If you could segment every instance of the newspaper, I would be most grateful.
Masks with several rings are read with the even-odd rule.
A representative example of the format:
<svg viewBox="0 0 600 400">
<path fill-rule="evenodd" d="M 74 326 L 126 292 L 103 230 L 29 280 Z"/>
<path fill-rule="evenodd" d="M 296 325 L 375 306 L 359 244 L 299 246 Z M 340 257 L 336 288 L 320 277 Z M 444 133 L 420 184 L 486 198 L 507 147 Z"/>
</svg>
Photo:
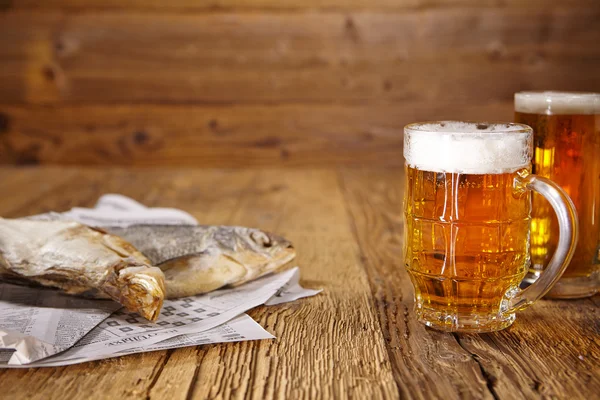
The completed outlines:
<svg viewBox="0 0 600 400">
<path fill-rule="evenodd" d="M 141 224 L 150 225 L 197 225 L 198 221 L 193 216 L 179 209 L 167 208 L 149 208 L 138 202 L 125 196 L 114 194 L 108 194 L 101 196 L 94 208 L 84 208 L 76 207 L 67 212 L 61 213 L 52 212 L 29 217 L 31 219 L 53 219 L 57 218 L 77 221 L 83 224 L 97 227 L 108 226 L 117 226 L 124 227 Z"/>
<path fill-rule="evenodd" d="M 25 367 L 66 365 L 139 352 L 227 341 L 274 338 L 243 312 L 262 304 L 273 305 L 317 294 L 320 291 L 303 289 L 299 284 L 299 271 L 297 267 L 281 273 L 270 275 L 236 288 L 219 290 L 207 294 L 165 301 L 158 321 L 152 323 L 110 301 L 90 300 L 66 296 L 51 290 L 21 287 L 4 283 L 0 284 L 0 367 Z M 123 195 L 102 195 L 94 209 L 76 208 L 61 214 L 54 213 L 38 215 L 30 218 L 44 219 L 57 217 L 76 220 L 94 226 L 145 224 L 198 224 L 192 216 L 180 210 L 163 208 L 148 208 Z M 19 301 L 22 297 L 30 300 Z"/>
<path fill-rule="evenodd" d="M 90 300 L 64 295 L 56 291 L 46 289 L 32 288 L 2 283 L 0 287 L 0 348 L 17 350 L 9 353 L 11 357 L 7 360 L 10 364 L 23 364 L 42 359 L 70 348 L 97 325 L 122 306 L 114 301 Z"/>
<path fill-rule="evenodd" d="M 270 339 L 276 338 L 266 331 L 247 314 L 243 314 L 230 321 L 217 327 L 201 332 L 179 335 L 145 347 L 141 346 L 133 347 L 115 353 L 105 354 L 99 354 L 95 356 L 76 357 L 72 357 L 67 354 L 62 354 L 33 364 L 14 366 L 8 366 L 17 368 L 48 367 L 63 366 L 137 353 L 162 350 L 207 344 L 253 340 Z"/>
<path fill-rule="evenodd" d="M 297 273 L 297 268 L 283 273 L 261 279 L 239 288 L 213 292 L 206 295 L 189 297 L 175 300 L 166 300 L 159 318 L 156 322 L 151 323 L 134 313 L 130 313 L 123 309 L 119 310 L 93 329 L 74 346 L 59 356 L 57 360 L 85 359 L 80 362 L 103 357 L 136 347 L 148 347 L 162 341 L 181 335 L 206 331 L 230 320 L 250 309 L 265 303 L 283 286 L 287 283 L 293 274 Z"/>
</svg>

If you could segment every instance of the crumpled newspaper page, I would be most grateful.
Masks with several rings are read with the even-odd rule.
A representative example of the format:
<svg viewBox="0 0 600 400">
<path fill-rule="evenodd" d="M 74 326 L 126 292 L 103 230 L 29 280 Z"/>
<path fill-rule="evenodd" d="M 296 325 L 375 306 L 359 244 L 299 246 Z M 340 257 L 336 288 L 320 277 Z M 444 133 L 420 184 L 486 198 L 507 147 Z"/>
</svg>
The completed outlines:
<svg viewBox="0 0 600 400">
<path fill-rule="evenodd" d="M 70 348 L 85 335 L 114 312 L 121 308 L 120 304 L 109 300 L 89 300 L 66 295 L 50 289 L 34 288 L 3 283 L 0 286 L 0 349 L 14 349 L 10 353 L 10 357 L 7 361 L 11 364 L 24 364 L 34 362 L 58 353 Z"/>
<path fill-rule="evenodd" d="M 0 283 L 0 367 L 34 367 L 66 365 L 140 352 L 218 342 L 274 338 L 243 312 L 262 304 L 274 305 L 318 294 L 320 290 L 303 289 L 299 284 L 299 271 L 297 267 L 280 273 L 266 276 L 236 288 L 218 290 L 207 294 L 165 301 L 158 321 L 152 323 L 110 301 L 91 300 L 67 296 L 48 289 L 29 288 Z M 167 208 L 149 208 L 125 196 L 110 194 L 101 197 L 94 209 L 76 208 L 64 213 L 52 213 L 29 217 L 39 219 L 59 217 L 78 221 L 93 226 L 127 226 L 135 224 L 198 224 L 192 216 L 180 210 Z M 26 302 L 18 302 L 23 296 L 32 299 Z"/>
</svg>

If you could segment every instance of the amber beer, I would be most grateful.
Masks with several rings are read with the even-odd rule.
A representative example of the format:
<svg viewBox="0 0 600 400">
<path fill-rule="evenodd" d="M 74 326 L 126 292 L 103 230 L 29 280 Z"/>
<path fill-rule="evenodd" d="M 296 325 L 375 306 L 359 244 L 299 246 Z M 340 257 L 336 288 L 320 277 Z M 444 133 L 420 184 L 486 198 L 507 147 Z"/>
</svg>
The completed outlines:
<svg viewBox="0 0 600 400">
<path fill-rule="evenodd" d="M 537 174 L 551 179 L 563 187 L 573 201 L 578 212 L 581 235 L 572 260 L 563 277 L 549 294 L 550 297 L 565 298 L 574 298 L 590 296 L 600 291 L 600 94 L 557 92 L 521 92 L 515 94 L 515 121 L 531 126 L 534 130 L 534 153 L 533 172 Z M 534 194 L 531 233 L 531 254 L 532 262 L 529 280 L 535 280 L 536 276 L 544 269 L 557 246 L 558 234 L 558 222 L 550 206 L 543 197 Z"/>
<path fill-rule="evenodd" d="M 503 329 L 514 321 L 515 316 L 512 302 L 529 267 L 530 201 L 527 179 L 536 179 L 530 174 L 532 143 L 532 133 L 529 127 L 518 124 L 482 124 L 447 121 L 434 123 L 413 124 L 405 127 L 406 188 L 405 205 L 405 265 L 413 282 L 417 315 L 425 324 L 443 330 L 481 332 Z"/>
</svg>

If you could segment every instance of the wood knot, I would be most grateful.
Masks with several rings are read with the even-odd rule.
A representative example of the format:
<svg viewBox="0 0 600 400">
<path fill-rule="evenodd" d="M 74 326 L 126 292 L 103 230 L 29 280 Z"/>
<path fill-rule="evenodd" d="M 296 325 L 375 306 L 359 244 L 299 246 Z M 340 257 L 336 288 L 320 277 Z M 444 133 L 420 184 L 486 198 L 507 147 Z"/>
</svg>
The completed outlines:
<svg viewBox="0 0 600 400">
<path fill-rule="evenodd" d="M 13 5 L 12 2 L 12 0 L 0 0 L 0 11 L 5 11 L 10 10 Z"/>
<path fill-rule="evenodd" d="M 65 49 L 65 45 L 62 40 L 57 40 L 54 44 L 54 48 L 57 53 L 62 53 Z"/>
<path fill-rule="evenodd" d="M 0 113 L 0 133 L 4 133 L 8 132 L 9 128 L 9 118 L 6 114 L 2 113 Z"/>
<path fill-rule="evenodd" d="M 359 40 L 359 35 L 358 30 L 354 21 L 351 17 L 347 17 L 345 23 L 345 31 L 347 35 L 352 42 L 357 43 Z"/>
<path fill-rule="evenodd" d="M 270 136 L 256 141 L 255 140 L 254 145 L 255 147 L 264 148 L 274 148 L 280 145 L 282 140 L 278 137 L 272 136 Z"/>
<path fill-rule="evenodd" d="M 23 150 L 18 154 L 14 164 L 21 165 L 36 165 L 40 163 L 39 157 L 39 153 L 41 149 L 41 144 L 32 144 L 32 145 Z"/>
<path fill-rule="evenodd" d="M 270 189 L 271 192 L 280 192 L 286 189 L 287 189 L 287 185 L 281 184 L 275 184 L 271 186 Z"/>
<path fill-rule="evenodd" d="M 389 92 L 392 88 L 393 85 L 392 84 L 390 80 L 384 80 L 383 85 L 383 87 L 384 91 Z"/>
<path fill-rule="evenodd" d="M 53 82 L 56 78 L 56 73 L 53 67 L 49 66 L 44 66 L 42 69 L 42 74 L 46 80 Z"/>
<path fill-rule="evenodd" d="M 493 61 L 499 60 L 504 57 L 506 56 L 507 51 L 506 47 L 503 43 L 498 41 L 494 41 L 488 45 L 486 51 L 487 49 L 488 58 Z"/>
<path fill-rule="evenodd" d="M 148 134 L 144 131 L 138 131 L 134 133 L 133 137 L 134 143 L 139 144 L 137 145 L 142 145 L 148 142 L 150 138 Z"/>
</svg>

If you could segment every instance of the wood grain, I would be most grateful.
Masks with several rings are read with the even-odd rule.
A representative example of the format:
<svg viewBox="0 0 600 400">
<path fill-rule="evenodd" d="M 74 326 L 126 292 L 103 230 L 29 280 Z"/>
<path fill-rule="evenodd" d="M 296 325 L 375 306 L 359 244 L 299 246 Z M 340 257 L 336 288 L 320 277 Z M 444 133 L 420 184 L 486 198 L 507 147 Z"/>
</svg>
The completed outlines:
<svg viewBox="0 0 600 400">
<path fill-rule="evenodd" d="M 481 374 L 478 363 L 459 345 L 451 334 L 442 333 L 425 328 L 413 315 L 413 294 L 410 279 L 404 269 L 402 257 L 403 218 L 402 213 L 403 189 L 404 185 L 403 170 L 399 169 L 390 172 L 378 171 L 343 171 L 340 178 L 347 202 L 356 237 L 359 243 L 386 342 L 396 381 L 402 397 L 423 399 L 436 398 L 456 399 L 465 398 L 475 399 L 492 397 Z"/>
<path fill-rule="evenodd" d="M 508 101 L 516 90 L 553 87 L 557 89 L 600 90 L 600 77 L 597 73 L 600 61 L 599 5 L 595 7 L 567 9 L 485 9 L 429 10 L 400 13 L 369 12 L 277 13 L 214 13 L 196 14 L 116 13 L 7 12 L 0 14 L 0 58 L 5 60 L 0 80 L 0 102 L 44 104 L 185 103 L 378 102 L 402 102 L 403 106 L 426 101 L 441 104 L 468 100 L 472 105 L 488 99 Z"/>
<path fill-rule="evenodd" d="M 589 399 L 589 393 L 600 393 L 600 375 L 597 370 L 600 363 L 600 329 L 598 308 L 590 299 L 573 301 L 542 300 L 518 316 L 515 325 L 508 330 L 488 335 L 456 335 L 458 342 L 475 356 L 486 372 L 496 394 L 506 398 L 515 393 L 522 393 L 523 398 L 554 398 Z"/>
<path fill-rule="evenodd" d="M 54 170 L 50 168 L 46 170 L 33 173 L 29 170 L 25 169 L 10 170 L 10 172 L 4 171 L 0 174 L 0 178 L 2 189 L 2 196 L 0 196 L 0 209 L 2 212 L 1 216 L 6 216 L 17 215 L 23 210 L 30 210 L 31 207 L 37 207 L 42 199 L 52 192 L 68 186 L 72 183 L 72 180 L 76 175 L 75 171 L 65 171 L 59 174 Z M 81 188 L 80 191 L 85 192 L 86 188 Z M 43 210 L 39 212 L 50 211 L 48 210 Z M 67 198 L 62 201 L 69 201 Z"/>
<path fill-rule="evenodd" d="M 497 333 L 476 335 L 440 333 L 421 326 L 414 318 L 411 284 L 402 262 L 401 240 L 403 225 L 402 205 L 403 187 L 403 171 L 343 170 L 341 177 L 356 235 L 364 257 L 373 293 L 378 306 L 379 318 L 387 341 L 392 366 L 401 394 L 424 398 L 488 398 L 505 399 L 571 398 L 584 399 L 600 391 L 600 375 L 597 368 L 600 358 L 600 327 L 598 323 L 598 309 L 592 300 L 564 301 L 541 301 L 518 315 L 517 322 L 510 328 Z M 428 378 L 432 380 L 428 385 L 423 384 Z"/>
<path fill-rule="evenodd" d="M 401 169 L 286 169 L 154 169 L 37 167 L 27 168 L 0 167 L 0 216 L 13 217 L 53 210 L 66 210 L 75 205 L 90 206 L 102 192 L 120 192 L 152 206 L 170 206 L 186 209 L 204 223 L 212 224 L 229 223 L 254 226 L 275 231 L 289 237 L 297 246 L 304 285 L 324 288 L 322 295 L 279 306 L 257 308 L 250 313 L 261 325 L 277 336 L 277 340 L 203 346 L 141 354 L 60 368 L 21 370 L 0 370 L 0 393 L 10 399 L 117 398 L 147 399 L 244 398 L 407 398 L 540 399 L 555 398 L 592 399 L 600 391 L 600 327 L 598 323 L 598 298 L 575 301 L 541 301 L 518 315 L 516 324 L 503 332 L 481 335 L 445 334 L 422 327 L 412 314 L 412 290 L 401 261 L 403 174 Z"/>
<path fill-rule="evenodd" d="M 0 370 L 0 390 L 12 398 L 58 399 L 79 397 L 92 398 L 190 398 L 313 398 L 318 397 L 399 398 L 357 245 L 353 239 L 345 210 L 338 205 L 343 203 L 335 172 L 330 170 L 280 170 L 240 171 L 180 169 L 176 170 L 78 169 L 41 169 L 46 176 L 71 174 L 72 185 L 51 190 L 34 203 L 27 203 L 27 197 L 21 197 L 3 215 L 16 216 L 52 209 L 66 209 L 73 203 L 90 206 L 99 194 L 115 190 L 151 205 L 182 207 L 206 223 L 236 223 L 271 229 L 289 237 L 300 250 L 297 262 L 301 266 L 303 280 L 307 286 L 324 288 L 324 293 L 316 297 L 276 307 L 262 307 L 252 314 L 260 323 L 277 336 L 277 340 L 185 348 L 172 351 L 163 351 L 61 368 L 33 370 Z M 40 169 L 0 168 L 0 191 L 3 177 L 20 170 L 26 179 L 34 179 Z"/>
<path fill-rule="evenodd" d="M 0 136 L 0 163 L 11 164 L 139 165 L 182 165 L 212 167 L 349 165 L 355 164 L 402 165 L 403 126 L 416 120 L 445 119 L 512 120 L 512 101 L 467 107 L 462 104 L 438 105 L 426 103 L 411 103 L 410 108 L 387 104 L 366 106 L 325 105 L 221 106 L 98 106 L 49 108 L 0 106 Z"/>
<path fill-rule="evenodd" d="M 12 192 L 11 201 L 0 202 L 0 214 L 4 217 L 16 217 L 55 210 L 67 210 L 75 206 L 92 206 L 101 194 L 109 192 L 122 193 L 151 206 L 166 205 L 183 208 L 190 211 L 198 218 L 209 223 L 222 223 L 222 218 L 228 218 L 238 204 L 239 194 L 250 183 L 254 173 L 218 171 L 212 172 L 155 170 L 136 171 L 121 169 L 71 169 L 59 168 L 29 169 L 0 168 L 0 187 L 4 193 Z M 9 398 L 59 399 L 72 398 L 100 399 L 115 398 L 132 398 L 147 399 L 165 366 L 172 359 L 177 360 L 185 349 L 174 351 L 161 351 L 59 368 L 23 370 L 0 370 L 0 392 Z M 187 384 L 182 390 L 187 390 L 190 383 L 180 376 L 168 386 Z M 16 186 L 12 178 L 17 176 L 21 186 Z M 50 182 L 40 187 L 42 181 Z"/>
<path fill-rule="evenodd" d="M 0 393 L 7 398 L 16 399 L 47 399 L 86 398 L 95 399 L 118 398 L 145 398 L 146 390 L 159 374 L 167 356 L 167 351 L 135 355 L 124 359 L 109 360 L 67 367 L 11 370 L 0 370 Z M 132 184 L 132 174 L 122 170 L 67 170 L 60 168 L 39 170 L 35 169 L 9 169 L 0 169 L 0 187 L 5 194 L 4 179 L 18 173 L 23 188 L 28 188 L 28 184 L 44 178 L 51 182 L 59 182 L 32 202 L 32 191 L 25 192 L 15 191 L 12 205 L 8 206 L 1 204 L 0 214 L 4 217 L 16 217 L 54 210 L 66 210 L 76 205 L 83 206 L 92 206 L 100 194 L 110 191 L 126 193 L 138 199 L 144 199 L 144 195 L 148 190 L 148 186 Z M 158 173 L 154 173 L 152 179 L 156 188 L 164 188 L 168 182 Z M 70 180 L 69 185 L 60 184 L 64 177 Z"/>
<path fill-rule="evenodd" d="M 209 1 L 179 0 L 166 1 L 156 0 L 49 0 L 42 1 L 35 0 L 6 0 L 10 8 L 55 8 L 83 10 L 96 9 L 111 9 L 180 10 L 186 11 L 195 10 L 269 10 L 336 9 L 370 9 L 399 10 L 444 7 L 518 7 L 543 8 L 557 5 L 551 0 L 531 0 L 527 1 L 515 0 L 451 0 L 346 0 L 213 0 Z M 561 2 L 562 6 L 577 6 L 596 5 L 595 0 L 566 0 Z"/>
<path fill-rule="evenodd" d="M 140 3 L 136 0 L 101 3 L 60 0 L 39 3 L 17 0 L 6 5 L 0 15 L 0 164 L 155 165 L 224 167 L 375 165 L 401 165 L 402 126 L 413 121 L 439 119 L 477 119 L 512 120 L 512 97 L 515 90 L 542 89 L 600 91 L 600 27 L 600 4 L 576 0 L 557 8 L 542 0 L 522 4 L 511 0 L 499 3 L 486 1 L 477 6 L 473 0 L 357 1 L 350 1 L 344 9 L 339 2 L 253 0 L 243 5 L 236 0 L 190 3 L 185 1 Z"/>
<path fill-rule="evenodd" d="M 302 248 L 296 263 L 301 266 L 303 279 L 311 286 L 324 288 L 325 294 L 281 308 L 263 307 L 250 314 L 278 337 L 277 341 L 265 341 L 249 343 L 238 346 L 210 346 L 187 352 L 185 357 L 167 363 L 153 390 L 153 394 L 166 393 L 181 376 L 192 377 L 192 388 L 187 394 L 188 398 L 205 398 L 208 392 L 214 397 L 283 398 L 326 398 L 339 397 L 376 398 L 396 398 L 397 394 L 365 278 L 344 212 L 336 206 L 342 201 L 334 172 L 328 171 L 282 171 L 259 171 L 250 185 L 242 194 L 239 204 L 229 222 L 268 229 L 283 234 L 291 239 L 297 248 Z M 189 370 L 195 359 L 197 370 Z"/>
</svg>

